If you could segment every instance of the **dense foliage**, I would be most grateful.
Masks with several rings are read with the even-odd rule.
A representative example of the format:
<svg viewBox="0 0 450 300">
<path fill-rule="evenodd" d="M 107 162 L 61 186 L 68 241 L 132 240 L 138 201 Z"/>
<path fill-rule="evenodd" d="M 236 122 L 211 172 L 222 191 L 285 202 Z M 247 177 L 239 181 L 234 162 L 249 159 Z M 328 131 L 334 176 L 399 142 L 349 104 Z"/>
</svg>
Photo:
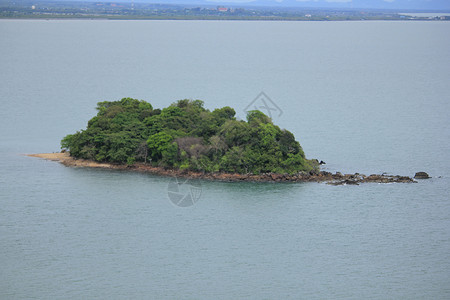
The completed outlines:
<svg viewBox="0 0 450 300">
<path fill-rule="evenodd" d="M 250 111 L 247 116 L 247 122 L 236 120 L 234 108 L 226 107 L 209 111 L 203 107 L 203 100 L 181 100 L 161 110 L 155 109 L 147 102 L 129 98 L 125 98 L 119 101 L 109 102 L 99 102 L 97 108 L 98 114 L 89 121 L 86 129 L 66 136 L 61 142 L 62 149 L 68 149 L 72 157 L 89 159 L 101 162 L 125 163 L 132 164 L 138 161 L 160 166 L 208 172 L 264 173 L 268 172 L 279 173 L 295 173 L 301 171 L 310 171 L 313 167 L 313 162 L 305 159 L 304 152 L 292 133 L 273 124 L 270 118 L 259 111 Z"/>
</svg>

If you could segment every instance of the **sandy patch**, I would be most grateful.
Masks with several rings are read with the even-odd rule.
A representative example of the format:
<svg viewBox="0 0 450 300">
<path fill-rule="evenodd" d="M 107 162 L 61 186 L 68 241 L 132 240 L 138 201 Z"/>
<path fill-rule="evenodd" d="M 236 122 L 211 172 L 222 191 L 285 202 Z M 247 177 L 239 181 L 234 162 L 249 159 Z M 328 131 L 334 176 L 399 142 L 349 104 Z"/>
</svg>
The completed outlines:
<svg viewBox="0 0 450 300">
<path fill-rule="evenodd" d="M 88 160 L 80 159 L 75 159 L 69 155 L 70 154 L 66 152 L 64 153 L 47 153 L 33 154 L 29 154 L 26 156 L 35 157 L 36 157 L 48 160 L 55 161 L 59 162 L 67 166 L 80 167 L 86 167 L 109 168 L 113 168 L 116 166 L 106 163 L 100 163 Z"/>
</svg>

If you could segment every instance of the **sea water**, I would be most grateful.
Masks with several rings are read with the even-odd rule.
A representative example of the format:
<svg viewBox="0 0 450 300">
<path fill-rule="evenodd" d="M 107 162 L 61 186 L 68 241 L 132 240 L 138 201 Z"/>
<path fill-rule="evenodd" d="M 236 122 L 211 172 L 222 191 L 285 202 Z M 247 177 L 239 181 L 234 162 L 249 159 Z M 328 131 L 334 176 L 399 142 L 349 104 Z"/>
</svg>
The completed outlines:
<svg viewBox="0 0 450 300">
<path fill-rule="evenodd" d="M 450 142 L 449 94 L 450 62 L 450 22 L 281 22 L 39 20 L 0 20 L 0 169 L 0 299 L 101 298 L 206 299 L 448 299 L 450 295 Z M 123 97 L 132 97 L 149 101 L 156 108 L 163 108 L 180 99 L 203 99 L 208 110 L 230 105 L 243 120 L 248 106 L 273 112 L 273 122 L 294 133 L 308 157 L 326 161 L 323 170 L 413 176 L 416 171 L 427 171 L 433 178 L 412 184 L 364 184 L 357 186 L 331 186 L 321 183 L 229 183 L 201 181 L 197 188 L 195 205 L 187 207 L 175 206 L 169 197 L 171 178 L 129 172 L 65 167 L 57 163 L 29 157 L 22 154 L 59 151 L 60 138 L 85 127 L 99 101 L 118 100 Z M 257 96 L 265 92 L 265 105 Z M 179 193 L 193 192 L 189 187 Z"/>
</svg>

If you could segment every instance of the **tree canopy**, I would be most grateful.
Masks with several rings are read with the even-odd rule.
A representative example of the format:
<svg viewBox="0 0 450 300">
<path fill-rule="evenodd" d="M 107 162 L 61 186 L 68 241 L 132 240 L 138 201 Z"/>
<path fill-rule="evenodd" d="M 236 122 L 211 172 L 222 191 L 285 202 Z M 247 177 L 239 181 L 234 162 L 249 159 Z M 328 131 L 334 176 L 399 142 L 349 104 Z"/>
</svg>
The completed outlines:
<svg viewBox="0 0 450 300">
<path fill-rule="evenodd" d="M 302 171 L 311 171 L 314 167 L 314 162 L 306 159 L 301 146 L 292 133 L 273 124 L 272 120 L 260 111 L 250 111 L 247 116 L 247 121 L 236 120 L 234 108 L 224 107 L 210 111 L 204 108 L 204 102 L 200 100 L 180 100 L 163 109 L 154 109 L 150 103 L 130 98 L 124 98 L 118 101 L 109 101 L 99 102 L 97 106 L 98 114 L 88 121 L 87 129 L 65 136 L 61 142 L 61 148 L 69 151 L 71 156 L 101 162 L 124 163 L 133 164 L 137 162 L 151 163 L 156 166 L 207 172 L 259 173 L 296 173 Z"/>
</svg>

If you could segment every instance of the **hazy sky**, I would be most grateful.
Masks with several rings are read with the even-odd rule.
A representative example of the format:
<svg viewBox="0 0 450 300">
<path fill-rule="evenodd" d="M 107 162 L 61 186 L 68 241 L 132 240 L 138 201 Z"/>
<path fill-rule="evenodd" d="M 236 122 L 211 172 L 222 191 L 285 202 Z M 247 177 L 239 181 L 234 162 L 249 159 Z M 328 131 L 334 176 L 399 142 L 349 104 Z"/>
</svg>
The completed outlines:
<svg viewBox="0 0 450 300">
<path fill-rule="evenodd" d="M 133 0 L 136 2 L 162 3 L 169 4 L 180 4 L 215 5 L 238 6 L 274 6 L 297 7 L 331 7 L 354 8 L 373 8 L 396 9 L 420 9 L 443 10 L 450 10 L 450 0 L 224 0 L 144 0 Z"/>
</svg>

